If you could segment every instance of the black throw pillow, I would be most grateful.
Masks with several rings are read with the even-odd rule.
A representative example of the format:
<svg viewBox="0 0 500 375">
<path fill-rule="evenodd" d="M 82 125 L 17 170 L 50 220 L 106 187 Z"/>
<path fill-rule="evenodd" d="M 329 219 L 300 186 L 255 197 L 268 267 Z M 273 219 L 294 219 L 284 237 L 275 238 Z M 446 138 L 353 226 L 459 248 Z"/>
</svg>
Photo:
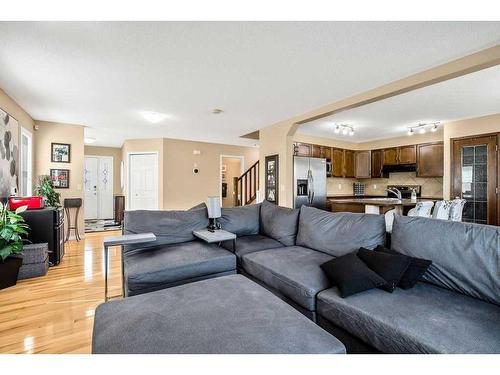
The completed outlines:
<svg viewBox="0 0 500 375">
<path fill-rule="evenodd" d="M 402 278 L 405 272 L 408 268 L 411 262 L 411 260 L 407 257 L 395 254 L 391 254 L 383 252 L 377 252 L 363 248 L 360 248 L 357 255 L 368 267 L 382 277 L 386 282 L 386 284 L 379 287 L 379 288 L 388 292 L 392 293 Z"/>
<path fill-rule="evenodd" d="M 386 281 L 376 273 L 366 266 L 356 255 L 356 253 L 350 253 L 331 260 L 325 263 L 320 266 L 332 283 L 338 287 L 342 298 L 367 290 L 375 288 L 380 286 L 386 284 Z"/>
<path fill-rule="evenodd" d="M 410 260 L 410 265 L 404 273 L 401 279 L 398 284 L 398 288 L 399 287 L 406 290 L 411 288 L 415 286 L 419 280 L 421 282 L 422 277 L 425 273 L 432 263 L 432 261 L 420 258 L 413 257 L 402 254 L 394 250 L 385 248 L 385 247 L 379 245 L 374 251 L 379 252 L 390 254 L 394 254 L 406 257 Z"/>
</svg>

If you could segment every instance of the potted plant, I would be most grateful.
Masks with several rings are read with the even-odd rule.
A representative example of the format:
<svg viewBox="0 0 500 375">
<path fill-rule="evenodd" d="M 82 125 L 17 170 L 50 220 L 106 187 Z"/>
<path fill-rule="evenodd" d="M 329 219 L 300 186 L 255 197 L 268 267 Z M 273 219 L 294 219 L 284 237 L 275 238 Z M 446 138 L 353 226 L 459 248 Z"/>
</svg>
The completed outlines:
<svg viewBox="0 0 500 375">
<path fill-rule="evenodd" d="M 5 204 L 0 203 L 0 290 L 16 284 L 19 270 L 22 264 L 22 258 L 16 255 L 21 253 L 23 249 L 23 236 L 27 235 L 28 226 L 24 223 L 24 219 L 19 214 L 28 208 L 23 206 L 16 209 L 16 211 L 10 211 Z"/>
<path fill-rule="evenodd" d="M 36 195 L 44 197 L 45 205 L 51 207 L 60 207 L 60 194 L 55 191 L 53 181 L 49 175 L 39 175 L 38 178 L 37 184 L 34 191 Z"/>
</svg>

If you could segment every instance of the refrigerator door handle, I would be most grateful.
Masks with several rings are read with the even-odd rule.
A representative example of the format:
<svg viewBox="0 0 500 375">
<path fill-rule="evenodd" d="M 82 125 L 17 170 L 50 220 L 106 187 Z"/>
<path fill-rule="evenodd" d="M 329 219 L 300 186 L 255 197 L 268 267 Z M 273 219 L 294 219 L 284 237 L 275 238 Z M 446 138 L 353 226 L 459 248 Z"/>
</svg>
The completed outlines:
<svg viewBox="0 0 500 375">
<path fill-rule="evenodd" d="M 309 169 L 308 174 L 308 201 L 310 205 L 313 203 L 314 193 L 314 180 L 311 169 Z"/>
</svg>

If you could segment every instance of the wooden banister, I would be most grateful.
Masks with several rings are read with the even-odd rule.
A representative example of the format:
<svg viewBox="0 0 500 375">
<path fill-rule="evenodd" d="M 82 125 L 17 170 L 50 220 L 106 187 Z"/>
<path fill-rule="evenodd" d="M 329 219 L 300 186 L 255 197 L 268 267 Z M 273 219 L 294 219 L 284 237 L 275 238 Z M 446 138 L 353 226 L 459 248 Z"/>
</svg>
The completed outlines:
<svg viewBox="0 0 500 375">
<path fill-rule="evenodd" d="M 259 188 L 259 161 L 257 161 L 247 170 L 239 177 L 235 179 L 236 201 L 237 205 L 247 205 L 251 203 L 256 199 L 256 195 Z"/>
</svg>

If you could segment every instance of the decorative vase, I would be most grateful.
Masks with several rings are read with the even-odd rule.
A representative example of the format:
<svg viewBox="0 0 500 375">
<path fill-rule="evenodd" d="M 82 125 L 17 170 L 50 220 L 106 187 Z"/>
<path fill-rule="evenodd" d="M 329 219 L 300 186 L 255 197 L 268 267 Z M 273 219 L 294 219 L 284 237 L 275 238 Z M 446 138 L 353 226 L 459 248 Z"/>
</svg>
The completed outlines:
<svg viewBox="0 0 500 375">
<path fill-rule="evenodd" d="M 20 267 L 21 267 L 23 261 L 22 258 L 14 257 L 10 257 L 6 258 L 4 262 L 0 262 L 0 289 L 4 289 L 16 285 Z"/>
</svg>

